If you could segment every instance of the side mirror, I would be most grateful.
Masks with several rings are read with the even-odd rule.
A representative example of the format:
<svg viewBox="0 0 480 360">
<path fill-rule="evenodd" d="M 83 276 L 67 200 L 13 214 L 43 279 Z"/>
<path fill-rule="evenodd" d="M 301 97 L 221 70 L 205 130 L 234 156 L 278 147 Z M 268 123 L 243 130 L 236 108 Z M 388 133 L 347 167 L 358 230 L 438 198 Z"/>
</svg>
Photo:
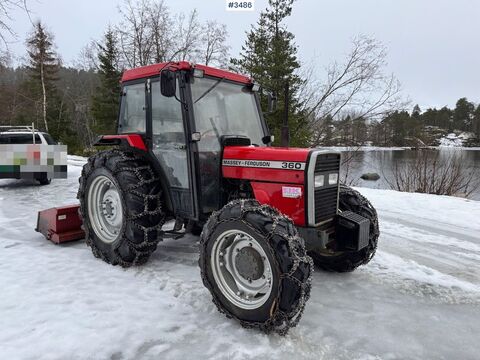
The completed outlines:
<svg viewBox="0 0 480 360">
<path fill-rule="evenodd" d="M 272 144 L 274 141 L 274 135 L 269 135 L 262 138 L 262 140 L 263 144 L 268 145 L 268 144 Z"/>
<path fill-rule="evenodd" d="M 267 96 L 268 104 L 268 113 L 272 113 L 272 112 L 276 111 L 277 107 L 277 98 L 275 94 L 270 92 L 269 92 Z"/>
<path fill-rule="evenodd" d="M 167 69 L 168 70 L 163 70 L 161 71 L 160 80 L 161 94 L 166 97 L 172 97 L 176 95 L 176 79 L 175 72 Z"/>
</svg>

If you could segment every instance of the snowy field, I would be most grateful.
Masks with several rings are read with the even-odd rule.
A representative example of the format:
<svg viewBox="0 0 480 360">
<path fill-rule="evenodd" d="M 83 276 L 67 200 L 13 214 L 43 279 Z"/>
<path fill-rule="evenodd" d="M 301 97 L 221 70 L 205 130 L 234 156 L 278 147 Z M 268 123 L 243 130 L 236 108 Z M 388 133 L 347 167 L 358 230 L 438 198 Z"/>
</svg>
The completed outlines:
<svg viewBox="0 0 480 360">
<path fill-rule="evenodd" d="M 243 329 L 235 322 L 218 313 L 201 281 L 197 264 L 197 237 L 162 242 L 146 267 L 125 269 L 108 265 L 95 258 L 82 241 L 58 247 L 34 231 L 38 209 L 74 203 L 83 159 L 69 157 L 69 180 L 53 180 L 52 185 L 41 187 L 25 181 L 0 180 L 0 359 L 10 359 L 283 359 L 479 359 L 480 348 L 480 202 L 456 198 L 402 193 L 386 190 L 359 189 L 377 206 L 380 218 L 381 234 L 377 255 L 370 264 L 350 274 L 335 274 L 316 271 L 313 278 L 313 290 L 300 324 L 283 337 Z"/>
</svg>

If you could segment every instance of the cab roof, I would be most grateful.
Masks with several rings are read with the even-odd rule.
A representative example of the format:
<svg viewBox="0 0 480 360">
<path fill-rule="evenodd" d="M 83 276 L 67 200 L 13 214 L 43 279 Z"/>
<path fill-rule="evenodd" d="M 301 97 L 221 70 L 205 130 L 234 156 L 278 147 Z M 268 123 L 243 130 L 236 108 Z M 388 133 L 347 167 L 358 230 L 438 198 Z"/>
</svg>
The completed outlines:
<svg viewBox="0 0 480 360">
<path fill-rule="evenodd" d="M 252 80 L 249 77 L 228 71 L 198 64 L 193 64 L 186 61 L 182 61 L 178 62 L 167 62 L 150 65 L 145 66 L 124 71 L 121 82 L 124 82 L 159 75 L 161 70 L 168 68 L 175 71 L 180 70 L 187 70 L 187 71 L 195 69 L 203 70 L 205 75 L 220 78 L 225 78 L 225 79 L 246 84 L 251 84 Z"/>
</svg>

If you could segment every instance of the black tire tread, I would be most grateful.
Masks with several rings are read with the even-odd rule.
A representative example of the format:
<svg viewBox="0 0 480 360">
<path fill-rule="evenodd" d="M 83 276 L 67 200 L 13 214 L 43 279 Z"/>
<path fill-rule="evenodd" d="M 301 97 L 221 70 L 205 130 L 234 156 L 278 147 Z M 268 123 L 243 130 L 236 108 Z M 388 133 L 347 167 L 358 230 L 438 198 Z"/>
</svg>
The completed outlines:
<svg viewBox="0 0 480 360">
<path fill-rule="evenodd" d="M 159 239 L 159 233 L 165 221 L 165 215 L 162 208 L 162 192 L 158 177 L 149 163 L 142 155 L 134 151 L 125 151 L 117 149 L 113 149 L 100 152 L 89 158 L 87 164 L 84 165 L 79 181 L 80 185 L 77 197 L 80 202 L 80 214 L 84 220 L 84 227 L 86 243 L 92 250 L 94 256 L 110 264 L 125 267 L 140 265 L 146 263 L 152 253 L 156 250 Z M 101 250 L 97 245 L 94 233 L 90 226 L 85 226 L 89 221 L 85 198 L 88 179 L 92 172 L 100 168 L 106 168 L 114 176 L 120 187 L 119 191 L 123 193 L 125 203 L 123 216 L 126 223 L 123 229 L 121 244 L 114 250 L 114 256 L 110 255 Z M 124 246 L 125 250 L 119 251 L 120 246 Z"/>
<path fill-rule="evenodd" d="M 311 279 L 314 267 L 312 259 L 306 253 L 304 240 L 298 236 L 297 230 L 290 219 L 268 205 L 261 205 L 254 199 L 240 199 L 231 201 L 220 210 L 212 214 L 203 229 L 200 241 L 200 254 L 199 263 L 204 284 L 208 288 L 219 311 L 229 318 L 234 318 L 240 322 L 243 327 L 260 329 L 266 333 L 275 332 L 281 335 L 285 335 L 291 327 L 295 327 L 301 317 L 306 303 L 310 295 L 311 285 Z M 253 230 L 265 238 L 270 252 L 276 260 L 281 272 L 276 306 L 274 311 L 270 313 L 270 318 L 264 322 L 253 322 L 240 319 L 222 305 L 217 295 L 215 286 L 209 279 L 207 273 L 210 258 L 206 251 L 208 242 L 215 240 L 210 238 L 219 224 L 225 222 L 233 222 L 241 220 Z M 287 295 L 286 286 L 290 287 L 290 296 Z M 292 299 L 291 293 L 296 294 Z"/>
</svg>

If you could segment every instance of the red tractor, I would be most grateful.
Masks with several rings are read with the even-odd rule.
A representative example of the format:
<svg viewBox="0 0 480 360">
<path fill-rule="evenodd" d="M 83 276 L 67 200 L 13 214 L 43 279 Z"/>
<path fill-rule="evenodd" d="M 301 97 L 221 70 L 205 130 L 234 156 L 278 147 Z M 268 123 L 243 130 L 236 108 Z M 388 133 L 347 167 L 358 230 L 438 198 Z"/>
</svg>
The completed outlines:
<svg viewBox="0 0 480 360">
<path fill-rule="evenodd" d="M 311 149 L 271 147 L 272 137 L 262 115 L 256 84 L 248 77 L 210 67 L 181 62 L 152 65 L 126 71 L 122 79 L 121 103 L 118 121 L 118 135 L 101 136 L 95 145 L 114 146 L 91 157 L 83 168 L 78 195 L 87 243 L 95 255 L 108 263 L 125 267 L 144 264 L 157 247 L 158 241 L 169 234 L 161 228 L 167 220 L 175 220 L 174 235 L 179 236 L 186 233 L 201 234 L 199 262 L 203 283 L 209 290 L 218 309 L 228 317 L 237 319 L 243 326 L 284 333 L 298 322 L 310 293 L 313 264 L 323 269 L 340 272 L 351 271 L 360 265 L 368 263 L 375 253 L 379 232 L 376 211 L 368 201 L 356 191 L 339 184 L 340 154 L 336 152 Z"/>
</svg>

